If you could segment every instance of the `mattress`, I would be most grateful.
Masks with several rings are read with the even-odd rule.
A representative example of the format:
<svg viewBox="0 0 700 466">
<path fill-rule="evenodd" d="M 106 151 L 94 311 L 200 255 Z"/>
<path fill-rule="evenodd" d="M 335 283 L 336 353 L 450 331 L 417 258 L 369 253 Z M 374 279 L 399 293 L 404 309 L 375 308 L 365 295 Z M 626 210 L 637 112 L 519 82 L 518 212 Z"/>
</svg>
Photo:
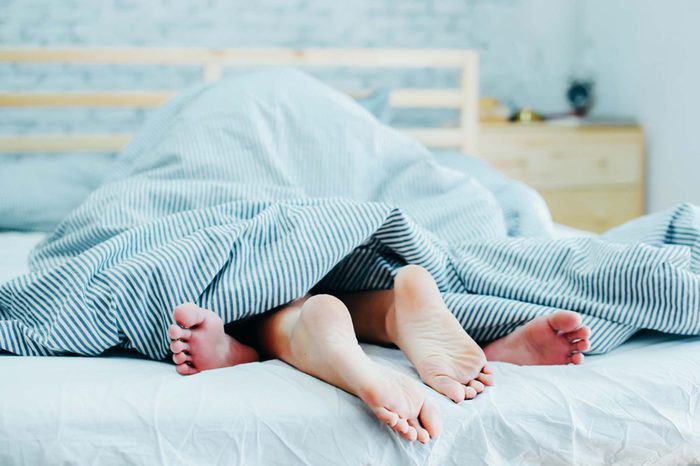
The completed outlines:
<svg viewBox="0 0 700 466">
<path fill-rule="evenodd" d="M 375 420 L 358 399 L 275 360 L 212 371 L 181 378 L 168 363 L 146 360 L 130 353 L 114 352 L 98 358 L 71 357 L 33 358 L 0 355 L 0 465 L 76 464 L 221 465 L 292 464 L 435 464 L 688 464 L 700 462 L 700 338 L 681 338 L 644 333 L 607 355 L 588 357 L 582 366 L 521 367 L 494 362 L 498 383 L 474 400 L 457 405 L 425 388 L 442 412 L 445 432 L 427 445 L 406 442 Z M 25 271 L 27 253 L 42 235 L 0 233 L 0 283 Z M 417 377 L 399 351 L 365 344 L 370 357 Z"/>
</svg>

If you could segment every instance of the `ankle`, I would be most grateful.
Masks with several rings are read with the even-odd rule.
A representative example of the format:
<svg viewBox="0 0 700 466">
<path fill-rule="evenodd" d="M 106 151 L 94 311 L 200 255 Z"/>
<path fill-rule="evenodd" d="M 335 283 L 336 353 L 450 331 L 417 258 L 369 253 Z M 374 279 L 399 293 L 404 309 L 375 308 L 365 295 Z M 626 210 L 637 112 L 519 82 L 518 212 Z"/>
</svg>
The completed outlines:
<svg viewBox="0 0 700 466">
<path fill-rule="evenodd" d="M 393 298 L 384 316 L 383 323 L 383 332 L 386 339 L 389 343 L 396 344 L 397 340 L 396 317 L 396 308 L 395 301 Z"/>
<path fill-rule="evenodd" d="M 393 290 L 380 290 L 374 291 L 344 294 L 338 296 L 346 305 L 350 311 L 355 332 L 361 341 L 383 345 L 387 345 L 392 343 L 387 332 L 387 323 L 389 320 L 388 314 L 393 313 L 394 299 L 394 294 Z"/>
<path fill-rule="evenodd" d="M 252 347 L 244 344 L 231 337 L 227 338 L 227 345 L 224 351 L 227 353 L 226 359 L 231 365 L 235 365 L 250 362 L 259 361 L 260 357 L 257 351 Z"/>
</svg>

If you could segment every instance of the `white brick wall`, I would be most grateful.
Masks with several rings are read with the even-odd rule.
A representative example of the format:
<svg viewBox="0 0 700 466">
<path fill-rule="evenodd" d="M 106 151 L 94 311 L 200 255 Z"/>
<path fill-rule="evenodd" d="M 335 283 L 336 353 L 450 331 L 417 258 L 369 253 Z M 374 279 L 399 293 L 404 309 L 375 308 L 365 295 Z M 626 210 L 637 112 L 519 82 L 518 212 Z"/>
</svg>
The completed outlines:
<svg viewBox="0 0 700 466">
<path fill-rule="evenodd" d="M 191 45 L 221 47 L 254 46 L 463 47 L 477 48 L 482 54 L 482 94 L 498 97 L 515 106 L 529 105 L 549 112 L 565 108 L 563 94 L 572 66 L 574 0 L 205 0 L 0 0 L 0 45 Z M 0 66 L 0 88 L 16 90 L 49 89 L 180 88 L 199 79 L 199 72 L 191 69 L 39 66 Z M 118 110 L 69 111 L 25 110 L 0 110 L 0 132 L 133 130 L 145 118 L 145 112 Z M 380 75 L 365 73 L 349 76 L 345 72 L 329 71 L 323 77 L 346 87 L 354 87 L 377 79 L 381 85 L 454 85 L 455 73 L 419 73 L 415 75 Z M 398 117 L 406 122 L 435 118 L 434 111 Z"/>
</svg>

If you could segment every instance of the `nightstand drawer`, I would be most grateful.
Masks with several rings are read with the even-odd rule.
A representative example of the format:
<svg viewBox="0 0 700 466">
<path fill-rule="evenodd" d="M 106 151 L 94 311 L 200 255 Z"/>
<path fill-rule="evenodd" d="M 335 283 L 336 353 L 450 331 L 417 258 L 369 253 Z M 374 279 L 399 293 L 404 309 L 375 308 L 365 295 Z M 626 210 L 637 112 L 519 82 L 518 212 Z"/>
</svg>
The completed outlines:
<svg viewBox="0 0 700 466">
<path fill-rule="evenodd" d="M 480 153 L 483 158 L 508 176 L 525 182 L 534 187 L 544 189 L 579 187 L 598 185 L 623 185 L 638 184 L 643 177 L 642 150 L 643 144 L 641 132 L 637 129 L 609 130 L 585 129 L 552 127 L 500 126 L 489 127 L 484 125 L 479 142 Z"/>
<path fill-rule="evenodd" d="M 524 182 L 538 190 L 546 201 L 556 222 L 591 231 L 601 232 L 644 213 L 644 146 L 643 133 L 639 127 L 572 127 L 541 124 L 522 125 L 494 124 L 485 124 L 480 128 L 479 151 L 483 159 L 510 177 Z"/>
<path fill-rule="evenodd" d="M 559 223 L 588 231 L 602 232 L 643 214 L 643 193 L 641 188 L 629 187 L 610 187 L 608 188 L 589 188 L 545 190 L 539 191 L 549 207 L 554 220 Z"/>
</svg>

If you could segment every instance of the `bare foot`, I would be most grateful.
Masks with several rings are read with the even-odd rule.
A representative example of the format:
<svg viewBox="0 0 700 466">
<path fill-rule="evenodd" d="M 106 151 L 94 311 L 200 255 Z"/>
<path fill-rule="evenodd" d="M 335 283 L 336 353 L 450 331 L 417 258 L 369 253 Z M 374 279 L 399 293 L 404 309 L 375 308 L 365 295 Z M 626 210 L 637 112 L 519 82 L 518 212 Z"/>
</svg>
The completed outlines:
<svg viewBox="0 0 700 466">
<path fill-rule="evenodd" d="M 354 332 L 350 315 L 345 306 L 339 299 L 326 295 L 318 295 L 310 298 L 304 303 L 290 337 L 289 363 L 301 370 L 359 397 L 380 420 L 402 435 L 407 440 L 425 443 L 441 431 L 441 423 L 439 413 L 426 397 L 420 384 L 388 367 L 381 366 L 370 360 L 359 345 Z"/>
<path fill-rule="evenodd" d="M 197 306 L 191 303 L 185 303 L 174 309 L 173 316 L 177 323 L 170 326 L 168 330 L 168 334 L 171 340 L 170 348 L 173 354 L 172 358 L 176 365 L 176 371 L 182 375 L 191 375 L 201 371 L 231 366 L 259 360 L 257 352 L 252 348 L 242 344 L 224 332 L 224 324 L 220 317 L 211 311 Z"/>
<path fill-rule="evenodd" d="M 493 385 L 493 375 L 486 364 L 487 360 L 485 354 L 476 342 L 468 335 L 444 303 L 434 279 L 423 267 L 408 265 L 397 272 L 394 285 L 394 306 L 386 315 L 386 326 L 388 336 L 404 353 L 415 367 L 423 381 L 437 391 L 458 403 L 467 399 L 472 399 L 484 390 L 484 385 Z"/>
<path fill-rule="evenodd" d="M 590 348 L 589 340 L 591 333 L 590 328 L 582 324 L 581 316 L 575 312 L 562 310 L 546 316 L 539 317 L 527 323 L 510 334 L 487 345 L 484 350 L 489 360 L 507 362 L 520 365 L 547 365 L 582 364 L 584 357 L 583 352 Z"/>
</svg>

